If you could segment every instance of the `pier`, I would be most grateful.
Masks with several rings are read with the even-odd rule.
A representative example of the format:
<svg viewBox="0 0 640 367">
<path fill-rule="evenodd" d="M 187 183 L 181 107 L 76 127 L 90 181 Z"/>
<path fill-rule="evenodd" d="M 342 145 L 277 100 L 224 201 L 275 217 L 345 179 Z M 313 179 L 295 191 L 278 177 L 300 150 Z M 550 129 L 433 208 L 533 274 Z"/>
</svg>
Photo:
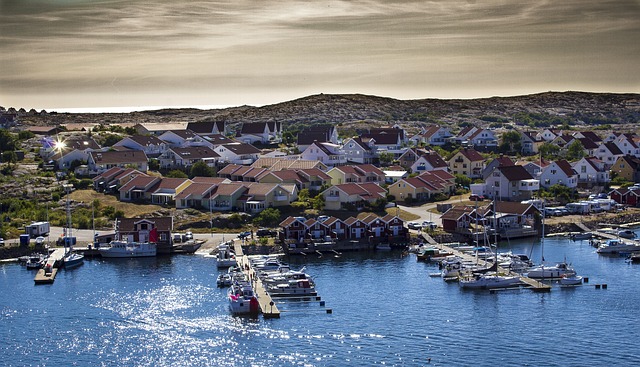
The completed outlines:
<svg viewBox="0 0 640 367">
<path fill-rule="evenodd" d="M 248 273 L 253 285 L 254 291 L 258 296 L 257 298 L 259 303 L 261 312 L 264 318 L 280 318 L 280 312 L 277 306 L 271 297 L 267 292 L 256 272 L 253 268 L 249 260 L 248 256 L 243 254 L 242 246 L 240 241 L 234 241 L 234 249 L 239 267 Z"/>
<path fill-rule="evenodd" d="M 587 227 L 584 223 L 580 222 L 579 223 L 575 223 L 577 226 L 585 232 L 589 232 L 593 233 L 593 235 L 606 239 L 620 239 L 620 236 L 613 234 L 605 232 L 602 230 L 593 230 Z M 640 243 L 638 240 L 625 238 L 624 240 L 627 242 L 638 243 Z"/>
<path fill-rule="evenodd" d="M 504 273 L 511 276 L 519 276 L 521 283 L 531 289 L 535 292 L 548 292 L 551 290 L 551 286 L 536 280 L 529 278 L 517 273 L 498 267 L 496 271 Z M 424 238 L 426 238 L 427 242 L 446 251 L 458 256 L 462 258 L 466 261 L 477 261 L 478 264 L 482 266 L 486 266 L 488 265 L 486 261 L 481 259 L 477 259 L 472 255 L 458 250 L 454 247 L 447 246 L 446 244 L 439 244 L 428 235 Z"/>
<path fill-rule="evenodd" d="M 61 264 L 65 254 L 65 248 L 57 248 L 50 254 L 45 265 L 42 269 L 39 269 L 34 279 L 35 284 L 49 284 L 53 283 L 57 274 L 58 269 Z"/>
</svg>

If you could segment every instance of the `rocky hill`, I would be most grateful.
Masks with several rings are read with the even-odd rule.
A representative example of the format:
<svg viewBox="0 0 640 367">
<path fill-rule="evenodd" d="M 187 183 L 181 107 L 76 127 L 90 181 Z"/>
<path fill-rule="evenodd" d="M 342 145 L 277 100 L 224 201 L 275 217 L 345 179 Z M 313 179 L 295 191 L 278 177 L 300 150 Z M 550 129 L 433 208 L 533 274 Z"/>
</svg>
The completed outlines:
<svg viewBox="0 0 640 367">
<path fill-rule="evenodd" d="M 244 106 L 224 109 L 209 110 L 189 109 L 168 109 L 128 113 L 106 113 L 100 114 L 40 113 L 21 116 L 20 121 L 26 125 L 52 125 L 68 123 L 149 123 L 205 121 L 209 120 L 224 121 L 232 125 L 245 122 L 281 121 L 286 128 L 322 122 L 347 125 L 374 121 L 382 123 L 397 122 L 422 124 L 431 123 L 451 124 L 470 123 L 516 123 L 539 127 L 566 122 L 570 124 L 606 124 L 631 126 L 640 122 L 640 94 L 618 94 L 575 92 L 548 92 L 532 95 L 462 100 L 427 99 L 413 100 L 403 100 L 358 94 L 342 95 L 324 94 L 314 95 L 290 101 L 261 107 Z"/>
</svg>

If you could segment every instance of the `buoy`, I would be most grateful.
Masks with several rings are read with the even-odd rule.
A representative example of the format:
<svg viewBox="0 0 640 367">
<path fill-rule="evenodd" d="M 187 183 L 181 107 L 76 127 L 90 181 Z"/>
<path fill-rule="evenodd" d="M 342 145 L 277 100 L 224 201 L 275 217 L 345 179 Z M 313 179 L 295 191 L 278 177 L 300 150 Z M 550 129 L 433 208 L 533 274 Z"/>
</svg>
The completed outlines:
<svg viewBox="0 0 640 367">
<path fill-rule="evenodd" d="M 600 284 L 596 284 L 595 287 L 595 289 L 600 289 Z"/>
<path fill-rule="evenodd" d="M 602 284 L 602 289 L 607 289 L 607 284 Z"/>
<path fill-rule="evenodd" d="M 332 309 L 326 309 L 326 313 L 328 314 L 332 314 Z"/>
<path fill-rule="evenodd" d="M 319 305 L 321 306 L 325 306 L 325 301 L 320 301 Z"/>
<path fill-rule="evenodd" d="M 584 283 L 588 283 L 589 282 L 589 278 L 587 277 L 583 277 L 583 281 Z"/>
</svg>

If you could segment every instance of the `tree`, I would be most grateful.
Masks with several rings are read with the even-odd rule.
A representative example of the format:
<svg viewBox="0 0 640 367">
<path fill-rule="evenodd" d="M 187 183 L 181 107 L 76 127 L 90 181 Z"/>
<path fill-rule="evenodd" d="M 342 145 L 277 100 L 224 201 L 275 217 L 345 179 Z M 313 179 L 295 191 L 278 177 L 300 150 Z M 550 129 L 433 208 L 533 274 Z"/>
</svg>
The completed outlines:
<svg viewBox="0 0 640 367">
<path fill-rule="evenodd" d="M 503 153 L 516 153 L 521 152 L 522 147 L 520 134 L 516 131 L 510 131 L 502 134 L 502 142 L 499 147 L 499 151 Z"/>
<path fill-rule="evenodd" d="M 9 151 L 14 151 L 16 148 L 16 146 L 14 138 L 10 132 L 8 130 L 4 129 L 0 129 L 0 152 Z"/>
<path fill-rule="evenodd" d="M 574 140 L 567 148 L 566 159 L 572 161 L 576 161 L 582 159 L 585 155 L 584 147 L 580 140 L 574 139 Z"/>
<path fill-rule="evenodd" d="M 188 178 L 187 174 L 180 170 L 173 170 L 169 172 L 168 172 L 166 176 L 166 177 L 173 178 Z"/>
<path fill-rule="evenodd" d="M 104 136 L 104 139 L 102 145 L 106 147 L 110 147 L 114 145 L 114 144 L 118 142 L 123 138 L 119 135 L 112 134 L 108 134 Z"/>
<path fill-rule="evenodd" d="M 539 147 L 539 151 L 542 157 L 546 159 L 554 159 L 558 154 L 560 149 L 557 145 L 549 143 L 550 142 L 545 142 Z"/>
<path fill-rule="evenodd" d="M 311 206 L 312 204 L 313 209 L 319 210 L 323 210 L 325 206 L 325 199 L 323 195 L 321 194 L 319 194 L 314 197 L 314 198 L 310 200 Z"/>
<path fill-rule="evenodd" d="M 215 170 L 207 165 L 206 163 L 202 161 L 198 161 L 192 165 L 189 176 L 192 178 L 197 176 L 204 177 L 211 177 L 215 176 Z"/>
<path fill-rule="evenodd" d="M 380 165 L 387 166 L 391 164 L 395 158 L 395 157 L 392 153 L 388 152 L 383 152 L 379 154 Z"/>
<path fill-rule="evenodd" d="M 154 171 L 156 171 L 160 169 L 159 160 L 156 158 L 153 158 L 149 159 L 149 170 Z"/>
<path fill-rule="evenodd" d="M 281 214 L 279 210 L 274 208 L 266 208 L 255 217 L 253 221 L 256 225 L 268 227 L 272 227 L 276 226 L 280 223 L 281 219 Z"/>
<path fill-rule="evenodd" d="M 469 188 L 471 183 L 472 183 L 472 179 L 465 175 L 461 174 L 455 174 L 455 183 L 460 186 L 462 187 Z"/>
</svg>

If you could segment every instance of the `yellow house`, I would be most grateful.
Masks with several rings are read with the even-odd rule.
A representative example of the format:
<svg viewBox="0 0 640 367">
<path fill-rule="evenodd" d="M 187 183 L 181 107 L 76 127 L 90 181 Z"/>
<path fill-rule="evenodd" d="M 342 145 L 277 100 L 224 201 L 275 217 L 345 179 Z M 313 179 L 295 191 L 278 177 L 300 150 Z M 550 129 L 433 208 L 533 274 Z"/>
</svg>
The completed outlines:
<svg viewBox="0 0 640 367">
<path fill-rule="evenodd" d="M 454 155 L 447 162 L 451 173 L 463 175 L 472 178 L 481 178 L 484 167 L 484 159 L 480 153 L 473 149 L 462 149 Z"/>
<path fill-rule="evenodd" d="M 624 155 L 626 156 L 619 157 L 613 164 L 610 169 L 612 176 L 614 172 L 617 177 L 621 177 L 628 181 L 633 182 L 640 182 L 640 158 L 628 155 Z"/>
</svg>

